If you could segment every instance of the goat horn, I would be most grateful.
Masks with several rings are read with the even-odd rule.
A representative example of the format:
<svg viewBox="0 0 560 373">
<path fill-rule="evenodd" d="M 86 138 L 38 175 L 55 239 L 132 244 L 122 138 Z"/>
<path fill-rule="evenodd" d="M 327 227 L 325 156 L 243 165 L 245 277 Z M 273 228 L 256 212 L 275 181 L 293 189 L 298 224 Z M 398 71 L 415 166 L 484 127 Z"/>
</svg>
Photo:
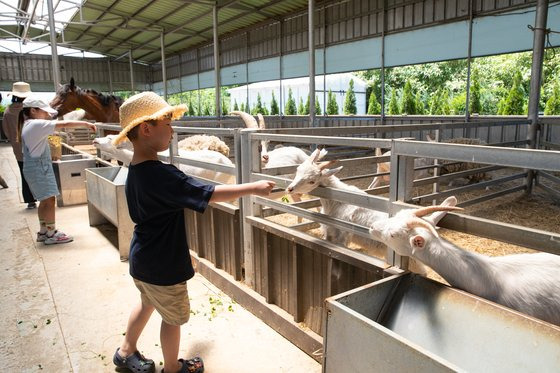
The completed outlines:
<svg viewBox="0 0 560 373">
<path fill-rule="evenodd" d="M 265 122 L 263 115 L 260 113 L 257 114 L 258 118 L 259 128 L 262 129 L 266 129 Z"/>
<path fill-rule="evenodd" d="M 429 223 L 419 218 L 413 218 L 407 222 L 407 227 L 410 229 L 414 229 L 412 228 L 419 227 L 424 228 L 431 232 L 435 237 L 439 238 L 439 236 L 437 232 L 433 226 Z"/>
<path fill-rule="evenodd" d="M 229 115 L 236 115 L 241 117 L 241 118 L 244 122 L 246 126 L 246 128 L 259 128 L 259 126 L 257 122 L 253 116 L 247 113 L 240 111 L 233 111 L 229 113 L 231 114 Z"/>
<path fill-rule="evenodd" d="M 417 217 L 422 217 L 431 213 L 441 211 L 459 211 L 464 209 L 459 207 L 453 206 L 444 206 L 438 205 L 436 206 L 429 206 L 420 208 L 414 211 L 413 214 Z"/>
<path fill-rule="evenodd" d="M 337 160 L 332 160 L 324 162 L 323 162 L 319 164 L 319 169 L 322 170 L 333 165 L 337 163 Z"/>
</svg>

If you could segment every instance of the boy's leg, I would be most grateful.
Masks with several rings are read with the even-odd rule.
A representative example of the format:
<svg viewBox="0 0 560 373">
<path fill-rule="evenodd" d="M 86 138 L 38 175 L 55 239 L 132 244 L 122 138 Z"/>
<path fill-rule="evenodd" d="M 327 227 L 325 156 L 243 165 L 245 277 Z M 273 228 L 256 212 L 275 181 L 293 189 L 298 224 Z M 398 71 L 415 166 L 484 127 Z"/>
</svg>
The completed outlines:
<svg viewBox="0 0 560 373">
<path fill-rule="evenodd" d="M 153 306 L 149 304 L 145 304 L 144 302 L 140 302 L 133 310 L 130 315 L 127 326 L 125 337 L 119 351 L 119 355 L 126 357 L 137 351 L 137 341 L 154 310 Z"/>
<path fill-rule="evenodd" d="M 178 357 L 180 341 L 180 325 L 171 325 L 162 320 L 160 332 L 160 341 L 161 343 L 164 361 L 164 371 L 170 373 L 179 372 L 182 366 L 182 364 L 178 361 Z"/>
</svg>

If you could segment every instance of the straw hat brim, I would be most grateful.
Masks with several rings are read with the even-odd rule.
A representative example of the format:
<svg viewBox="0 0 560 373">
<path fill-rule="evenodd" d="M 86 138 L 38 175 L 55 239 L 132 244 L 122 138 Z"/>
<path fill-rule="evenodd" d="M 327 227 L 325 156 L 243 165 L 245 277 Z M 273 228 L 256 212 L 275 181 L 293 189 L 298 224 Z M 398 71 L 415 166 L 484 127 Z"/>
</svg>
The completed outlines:
<svg viewBox="0 0 560 373">
<path fill-rule="evenodd" d="M 128 124 L 119 134 L 112 142 L 115 146 L 122 142 L 127 140 L 127 136 L 128 132 L 138 125 L 144 122 L 151 120 L 157 120 L 161 119 L 167 115 L 171 113 L 172 117 L 170 118 L 173 120 L 180 119 L 187 110 L 187 105 L 183 104 L 174 106 L 170 106 L 160 110 L 150 115 L 146 115 L 135 119 Z"/>
<path fill-rule="evenodd" d="M 13 91 L 8 94 L 8 95 L 15 96 L 21 98 L 26 98 L 34 92 L 17 92 Z"/>
</svg>

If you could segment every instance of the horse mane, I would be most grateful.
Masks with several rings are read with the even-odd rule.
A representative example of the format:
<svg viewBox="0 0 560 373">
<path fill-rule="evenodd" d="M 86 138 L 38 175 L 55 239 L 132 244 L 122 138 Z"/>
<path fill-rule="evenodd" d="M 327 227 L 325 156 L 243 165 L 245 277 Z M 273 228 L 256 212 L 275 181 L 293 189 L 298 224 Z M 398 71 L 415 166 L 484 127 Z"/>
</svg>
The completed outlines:
<svg viewBox="0 0 560 373">
<path fill-rule="evenodd" d="M 123 102 L 122 98 L 117 96 L 111 95 L 107 95 L 98 92 L 93 89 L 89 89 L 83 90 L 77 87 L 75 88 L 78 88 L 77 93 L 80 94 L 88 94 L 97 95 L 97 97 L 100 102 L 103 106 L 109 106 L 113 101 L 117 107 L 121 106 Z"/>
</svg>

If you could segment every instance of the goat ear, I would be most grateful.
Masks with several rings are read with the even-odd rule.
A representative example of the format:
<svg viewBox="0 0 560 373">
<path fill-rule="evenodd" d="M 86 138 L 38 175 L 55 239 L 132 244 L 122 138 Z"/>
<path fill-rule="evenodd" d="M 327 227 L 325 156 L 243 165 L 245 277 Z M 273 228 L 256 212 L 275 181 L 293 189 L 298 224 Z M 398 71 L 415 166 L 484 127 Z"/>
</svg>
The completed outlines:
<svg viewBox="0 0 560 373">
<path fill-rule="evenodd" d="M 314 162 L 316 161 L 319 155 L 320 151 L 321 150 L 317 148 L 313 153 L 309 156 L 308 161 L 313 163 Z"/>
<path fill-rule="evenodd" d="M 325 148 L 322 148 L 319 153 L 319 155 L 317 159 L 318 160 L 320 160 L 326 156 L 328 152 Z"/>
<path fill-rule="evenodd" d="M 342 170 L 343 166 L 338 167 L 333 169 L 323 169 L 322 172 L 322 176 L 330 177 L 331 176 L 337 173 Z"/>
<path fill-rule="evenodd" d="M 411 237 L 410 237 L 409 241 L 412 251 L 412 255 L 414 255 L 417 250 L 421 250 L 424 249 L 425 245 L 425 239 L 423 236 L 419 235 L 415 235 Z"/>
</svg>

